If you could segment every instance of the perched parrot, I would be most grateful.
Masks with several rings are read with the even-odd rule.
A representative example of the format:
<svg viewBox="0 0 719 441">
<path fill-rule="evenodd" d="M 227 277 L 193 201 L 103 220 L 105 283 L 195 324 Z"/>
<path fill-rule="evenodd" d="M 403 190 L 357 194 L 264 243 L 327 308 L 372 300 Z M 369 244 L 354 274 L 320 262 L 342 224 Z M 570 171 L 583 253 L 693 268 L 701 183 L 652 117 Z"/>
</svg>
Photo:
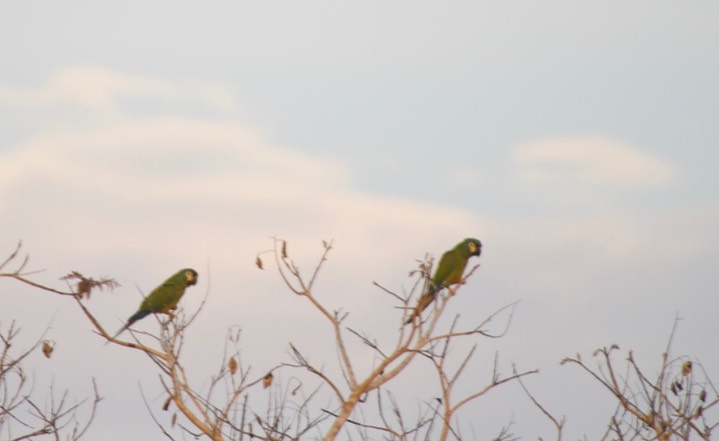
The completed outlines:
<svg viewBox="0 0 719 441">
<path fill-rule="evenodd" d="M 473 256 L 479 256 L 481 253 L 481 242 L 473 238 L 468 238 L 458 244 L 452 249 L 444 253 L 441 257 L 434 275 L 429 283 L 428 290 L 420 298 L 417 305 L 405 323 L 406 324 L 410 323 L 435 300 L 437 294 L 441 289 L 449 287 L 454 284 L 463 284 L 464 280 L 462 277 L 469 258 Z"/>
<path fill-rule="evenodd" d="M 187 268 L 179 271 L 153 290 L 143 301 L 136 313 L 131 316 L 123 327 L 112 337 L 115 338 L 135 322 L 143 318 L 152 313 L 164 313 L 168 314 L 177 307 L 177 304 L 183 295 L 187 287 L 197 284 L 198 274 L 194 269 Z"/>
</svg>

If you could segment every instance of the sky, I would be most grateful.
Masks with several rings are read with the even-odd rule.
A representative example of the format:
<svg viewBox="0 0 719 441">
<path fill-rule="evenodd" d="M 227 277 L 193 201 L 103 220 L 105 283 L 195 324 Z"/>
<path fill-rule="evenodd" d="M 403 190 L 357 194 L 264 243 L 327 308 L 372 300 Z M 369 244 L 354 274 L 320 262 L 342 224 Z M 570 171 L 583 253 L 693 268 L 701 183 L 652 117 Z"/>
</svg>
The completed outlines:
<svg viewBox="0 0 719 441">
<path fill-rule="evenodd" d="M 326 2 L 208 2 L 130 1 L 114 4 L 72 0 L 60 3 L 5 2 L 0 7 L 0 255 L 9 254 L 21 239 L 37 281 L 57 286 L 68 271 L 115 278 L 123 285 L 112 293 L 96 293 L 87 304 L 109 328 L 119 327 L 148 291 L 182 267 L 197 268 L 201 281 L 182 301 L 189 311 L 208 300 L 188 339 L 186 353 L 193 377 L 203 386 L 221 362 L 223 338 L 233 325 L 242 327 L 241 355 L 257 375 L 288 358 L 288 342 L 293 342 L 331 372 L 337 365 L 328 325 L 308 303 L 289 292 L 268 258 L 264 272 L 254 266 L 255 255 L 271 248 L 273 236 L 287 239 L 290 255 L 307 275 L 321 256 L 323 239 L 335 245 L 319 276 L 315 295 L 330 308 L 349 311 L 348 325 L 392 345 L 402 314 L 373 281 L 401 293 L 412 288 L 409 273 L 426 254 L 436 257 L 468 236 L 483 242 L 479 269 L 448 305 L 448 318 L 459 313 L 461 324 L 474 324 L 502 306 L 518 301 L 509 333 L 499 340 L 477 339 L 478 352 L 463 391 L 487 384 L 495 351 L 502 371 L 541 369 L 525 383 L 556 416 L 566 416 L 565 437 L 598 439 L 614 408 L 609 394 L 576 368 L 558 365 L 563 357 L 580 353 L 589 360 L 594 349 L 615 343 L 633 352 L 649 373 L 656 373 L 675 317 L 680 317 L 673 353 L 701 361 L 709 373 L 719 373 L 719 355 L 712 337 L 718 334 L 715 266 L 719 263 L 719 189 L 715 170 L 719 160 L 719 5 L 708 1 L 568 2 Z M 52 381 L 78 399 L 90 394 L 89 377 L 95 377 L 104 398 L 87 440 L 158 439 L 161 435 L 141 402 L 140 387 L 166 425 L 170 418 L 159 410 L 164 399 L 150 360 L 122 348 L 104 346 L 72 302 L 0 279 L 0 328 L 17 319 L 28 342 L 47 331 L 58 347 L 50 361 L 39 355 L 27 360 L 40 388 Z M 489 439 L 510 421 L 513 433 L 526 439 L 552 436 L 552 427 L 514 384 L 481 398 L 459 418 L 463 429 L 477 439 Z M 416 384 L 431 384 L 431 371 L 420 365 L 397 380 L 394 392 L 412 408 L 434 395 Z M 369 368 L 372 357 L 356 345 L 357 364 Z"/>
</svg>

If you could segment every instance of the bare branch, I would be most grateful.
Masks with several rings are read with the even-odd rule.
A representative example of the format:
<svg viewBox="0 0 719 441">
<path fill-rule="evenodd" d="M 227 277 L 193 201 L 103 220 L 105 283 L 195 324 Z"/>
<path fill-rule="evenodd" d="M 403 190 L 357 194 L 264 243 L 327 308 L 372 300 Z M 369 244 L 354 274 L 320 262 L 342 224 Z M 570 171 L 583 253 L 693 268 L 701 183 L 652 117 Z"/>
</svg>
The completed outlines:
<svg viewBox="0 0 719 441">
<path fill-rule="evenodd" d="M 621 378 L 616 372 L 615 363 L 611 356 L 612 352 L 619 349 L 616 345 L 599 349 L 594 354 L 601 359 L 596 369 L 592 369 L 583 363 L 579 356 L 565 358 L 562 363 L 575 363 L 612 393 L 618 401 L 618 409 L 608 425 L 607 434 L 613 433 L 621 439 L 645 438 L 642 432 L 647 428 L 653 432 L 653 439 L 668 441 L 676 436 L 680 439 L 689 439 L 692 434 L 702 439 L 709 439 L 712 429 L 718 425 L 707 422 L 704 415 L 707 402 L 707 385 L 715 386 L 704 370 L 702 381 L 696 383 L 694 366 L 699 364 L 685 357 L 671 358 L 672 343 L 680 318 L 676 317 L 667 343 L 666 350 L 661 356 L 661 365 L 655 380 L 650 380 L 635 360 L 631 350 L 627 357 L 627 374 Z M 714 387 L 714 400 L 719 403 L 719 398 Z M 701 427 L 696 421 L 702 420 Z"/>
<path fill-rule="evenodd" d="M 517 377 L 518 382 L 526 394 L 535 406 L 551 421 L 555 428 L 557 432 L 557 441 L 561 441 L 562 437 L 562 432 L 565 421 L 564 416 L 560 419 L 555 418 L 532 394 L 528 389 L 524 383 L 521 377 Z M 513 365 L 513 374 L 517 375 L 518 373 L 514 364 Z"/>
</svg>

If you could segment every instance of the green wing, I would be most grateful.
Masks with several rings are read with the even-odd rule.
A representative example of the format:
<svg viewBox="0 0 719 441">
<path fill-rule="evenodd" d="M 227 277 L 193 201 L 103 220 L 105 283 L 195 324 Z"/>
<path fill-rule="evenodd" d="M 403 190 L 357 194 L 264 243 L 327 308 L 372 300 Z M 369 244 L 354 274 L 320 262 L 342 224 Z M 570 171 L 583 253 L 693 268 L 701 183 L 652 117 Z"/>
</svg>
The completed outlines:
<svg viewBox="0 0 719 441">
<path fill-rule="evenodd" d="M 175 308 L 178 302 L 184 293 L 186 286 L 184 274 L 178 273 L 153 290 L 143 301 L 138 310 L 153 313 L 166 313 Z"/>
<path fill-rule="evenodd" d="M 435 300 L 437 294 L 441 289 L 459 281 L 461 277 L 467 262 L 467 258 L 462 256 L 455 246 L 455 248 L 444 253 L 441 257 L 438 266 L 426 292 L 421 296 L 416 307 L 410 316 L 405 322 L 406 325 L 410 323 Z"/>
<path fill-rule="evenodd" d="M 434 276 L 432 279 L 432 283 L 437 291 L 443 288 L 459 282 L 461 278 L 468 261 L 468 256 L 465 256 L 461 251 L 455 248 L 444 253 L 441 258 Z"/>
</svg>

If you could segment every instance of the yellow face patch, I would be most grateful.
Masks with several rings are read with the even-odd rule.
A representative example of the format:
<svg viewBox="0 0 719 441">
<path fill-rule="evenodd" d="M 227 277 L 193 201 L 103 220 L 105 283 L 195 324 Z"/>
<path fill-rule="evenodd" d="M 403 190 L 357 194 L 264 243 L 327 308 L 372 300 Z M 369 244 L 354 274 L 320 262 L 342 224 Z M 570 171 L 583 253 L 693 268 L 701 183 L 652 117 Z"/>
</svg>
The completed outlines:
<svg viewBox="0 0 719 441">
<path fill-rule="evenodd" d="M 185 272 L 186 280 L 189 282 L 193 282 L 195 279 L 195 277 L 192 271 L 187 271 Z"/>
<path fill-rule="evenodd" d="M 474 242 L 470 242 L 469 245 L 469 249 L 472 254 L 476 253 L 477 250 L 477 246 Z"/>
</svg>

